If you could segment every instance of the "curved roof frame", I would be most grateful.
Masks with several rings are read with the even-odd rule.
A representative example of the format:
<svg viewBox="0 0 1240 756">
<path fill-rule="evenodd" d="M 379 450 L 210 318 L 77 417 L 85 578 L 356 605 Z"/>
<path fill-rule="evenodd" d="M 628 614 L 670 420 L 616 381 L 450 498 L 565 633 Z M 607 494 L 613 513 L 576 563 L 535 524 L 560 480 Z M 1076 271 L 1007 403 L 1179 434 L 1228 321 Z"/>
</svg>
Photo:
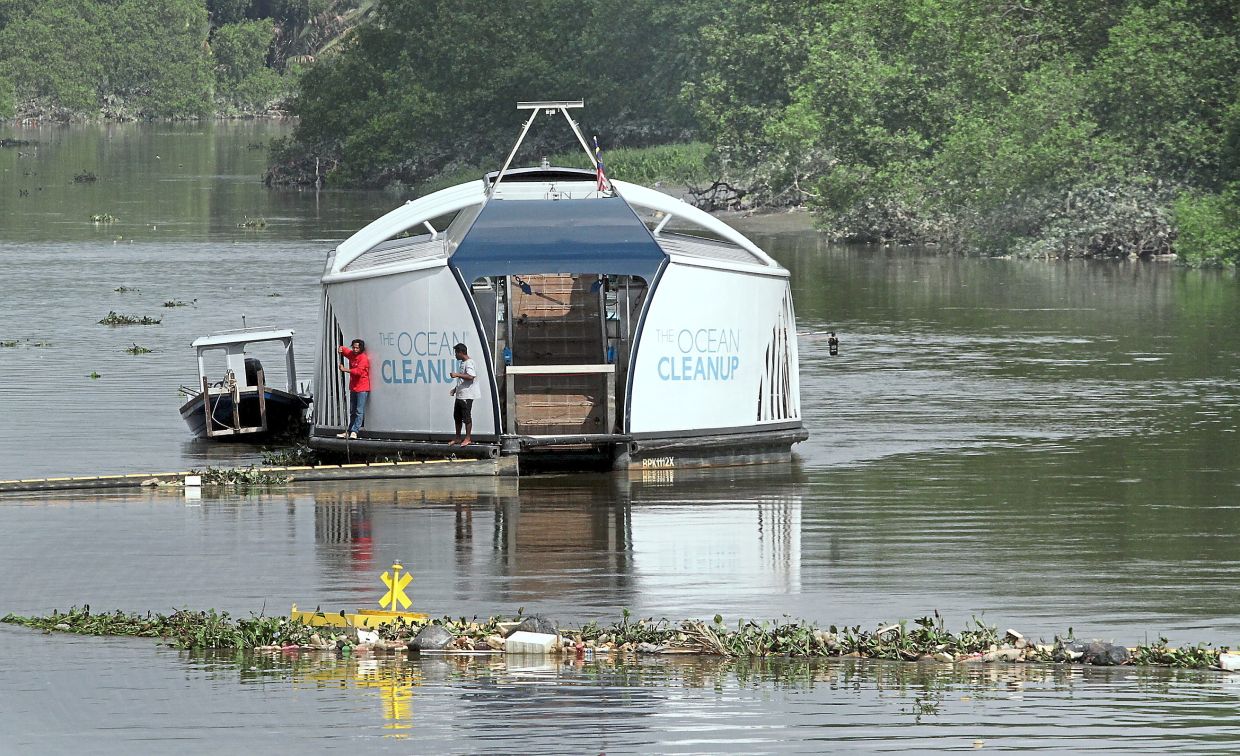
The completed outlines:
<svg viewBox="0 0 1240 756">
<path fill-rule="evenodd" d="M 483 205 L 487 200 L 486 180 L 463 183 L 405 203 L 371 222 L 336 247 L 332 254 L 323 278 L 323 282 L 370 277 L 375 273 L 368 270 L 345 272 L 345 267 L 377 245 L 415 226 L 469 207 Z M 782 271 L 782 266 L 740 232 L 708 213 L 662 192 L 633 183 L 612 179 L 610 183 L 621 197 L 629 204 L 686 220 L 750 252 L 766 266 Z M 384 268 L 383 275 L 403 270 L 446 264 L 446 258 L 437 258 Z M 460 239 L 448 239 L 444 249 L 451 256 L 453 243 Z M 657 240 L 665 219 L 652 233 Z"/>
<path fill-rule="evenodd" d="M 457 185 L 405 203 L 373 221 L 355 233 L 337 247 L 327 275 L 338 274 L 351 262 L 375 246 L 412 227 L 471 206 L 482 204 L 485 199 L 485 191 L 481 183 L 476 181 Z"/>
<path fill-rule="evenodd" d="M 612 184 L 623 198 L 631 204 L 645 208 L 662 212 L 672 217 L 678 217 L 688 220 L 749 251 L 769 266 L 778 267 L 782 266 L 741 233 L 717 218 L 702 210 L 657 190 L 628 182 L 612 179 Z"/>
</svg>

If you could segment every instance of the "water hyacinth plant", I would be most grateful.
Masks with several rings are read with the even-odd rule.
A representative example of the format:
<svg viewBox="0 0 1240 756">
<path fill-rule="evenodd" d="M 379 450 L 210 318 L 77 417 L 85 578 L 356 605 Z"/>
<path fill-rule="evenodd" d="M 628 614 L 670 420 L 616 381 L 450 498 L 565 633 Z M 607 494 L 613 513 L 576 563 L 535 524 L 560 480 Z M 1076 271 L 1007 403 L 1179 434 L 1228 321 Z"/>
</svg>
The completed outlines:
<svg viewBox="0 0 1240 756">
<path fill-rule="evenodd" d="M 786 658 L 859 658 L 950 663 L 1038 662 L 1047 663 L 1112 664 L 1072 650 L 1079 642 L 1058 637 L 1053 645 L 1028 643 L 1013 629 L 1001 635 L 997 628 L 975 619 L 962 632 L 948 632 L 940 615 L 880 626 L 872 632 L 856 626 L 822 628 L 809 622 L 739 620 L 733 629 L 717 614 L 711 623 L 698 620 L 633 619 L 626 609 L 619 621 L 606 626 L 594 621 L 577 628 L 561 627 L 553 652 L 561 654 L 697 654 L 739 659 Z M 503 651 L 506 636 L 525 619 L 447 617 L 422 623 L 398 619 L 373 628 L 379 639 L 361 640 L 355 628 L 343 628 L 343 634 L 333 634 L 333 628 L 313 627 L 287 617 L 256 616 L 234 619 L 224 612 L 179 610 L 169 614 L 128 614 L 118 611 L 97 616 L 87 606 L 42 617 L 4 616 L 0 621 L 51 632 L 158 637 L 177 647 L 191 649 L 264 649 L 269 648 L 348 651 L 399 650 L 427 624 L 439 625 L 453 637 L 445 651 Z M 1130 650 L 1092 640 L 1089 644 L 1122 651 L 1123 665 L 1217 668 L 1227 647 L 1212 648 L 1203 644 L 1173 650 L 1162 637 L 1154 644 L 1139 645 Z"/>
<path fill-rule="evenodd" d="M 208 468 L 202 471 L 190 471 L 194 474 L 200 474 L 203 485 L 267 486 L 272 485 L 282 485 L 288 483 L 289 479 L 285 476 L 260 470 L 252 466 L 244 468 Z"/>
<path fill-rule="evenodd" d="M 103 325 L 112 326 L 137 325 L 156 325 L 162 322 L 162 318 L 155 318 L 148 316 L 135 316 L 119 314 L 114 311 L 109 311 L 108 315 L 101 319 L 98 323 Z"/>
</svg>

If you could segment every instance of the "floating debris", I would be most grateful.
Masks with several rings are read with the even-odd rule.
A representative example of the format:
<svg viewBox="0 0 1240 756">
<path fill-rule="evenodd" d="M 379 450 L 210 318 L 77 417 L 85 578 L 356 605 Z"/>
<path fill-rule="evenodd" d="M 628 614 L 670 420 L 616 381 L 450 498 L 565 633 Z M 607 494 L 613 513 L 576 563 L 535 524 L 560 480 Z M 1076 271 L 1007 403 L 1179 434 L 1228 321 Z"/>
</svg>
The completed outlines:
<svg viewBox="0 0 1240 756">
<path fill-rule="evenodd" d="M 317 451 L 304 444 L 299 444 L 290 448 L 280 448 L 262 449 L 262 461 L 264 465 L 273 467 L 296 466 L 307 466 L 319 464 L 321 460 Z"/>
<path fill-rule="evenodd" d="M 97 322 L 100 324 L 110 326 L 135 325 L 155 325 L 162 323 L 162 318 L 153 318 L 149 316 L 141 316 L 141 317 L 119 314 L 114 311 L 110 311 L 106 317 Z"/>
<path fill-rule="evenodd" d="M 290 479 L 286 476 L 257 469 L 253 466 L 243 468 L 208 468 L 202 471 L 190 470 L 191 474 L 200 475 L 203 486 L 220 485 L 255 486 L 286 485 Z"/>
<path fill-rule="evenodd" d="M 20 342 L 19 340 L 4 340 L 0 342 L 0 347 L 10 348 L 19 346 Z"/>
<path fill-rule="evenodd" d="M 97 213 L 90 216 L 90 221 L 94 224 L 98 225 L 107 224 L 111 224 L 117 221 L 116 217 L 108 213 Z"/>
<path fill-rule="evenodd" d="M 73 179 L 75 183 L 92 183 L 96 181 L 98 177 L 92 172 L 86 171 L 82 171 L 75 175 Z"/>
<path fill-rule="evenodd" d="M 186 307 L 189 306 L 197 301 L 195 298 L 192 302 L 187 302 L 180 300 L 168 300 L 164 302 L 162 306 L 166 308 Z"/>
<path fill-rule="evenodd" d="M 255 229 L 259 229 L 263 228 L 267 225 L 265 219 L 261 218 L 251 218 L 245 216 L 244 220 L 236 225 L 240 228 Z"/>
<path fill-rule="evenodd" d="M 89 378 L 94 379 L 98 379 L 102 377 L 102 375 L 95 371 L 92 371 L 91 373 L 86 376 Z"/>
<path fill-rule="evenodd" d="M 124 351 L 129 354 L 133 355 L 148 354 L 152 352 L 152 350 L 133 343 L 131 347 L 125 349 Z"/>
<path fill-rule="evenodd" d="M 30 146 L 37 144 L 33 141 L 11 138 L 0 138 L 0 148 L 12 148 Z"/>
<path fill-rule="evenodd" d="M 1009 634 L 1001 637 L 996 628 L 977 621 L 958 634 L 946 630 L 939 616 L 883 626 L 875 631 L 820 626 L 802 622 L 739 621 L 734 628 L 725 626 L 718 615 L 711 624 L 696 619 L 677 623 L 649 618 L 633 621 L 626 609 L 621 620 L 605 627 L 595 622 L 574 629 L 562 628 L 547 620 L 532 617 L 472 619 L 446 617 L 425 622 L 399 620 L 366 629 L 352 627 L 324 636 L 328 630 L 285 617 L 259 615 L 234 620 L 226 612 L 177 610 L 171 614 L 92 614 L 88 605 L 41 617 L 7 614 L 0 621 L 51 632 L 157 637 L 181 649 L 219 648 L 291 651 L 328 651 L 341 654 L 397 651 L 492 652 L 544 649 L 538 653 L 580 656 L 639 654 L 696 654 L 728 657 L 859 658 L 963 664 L 982 663 L 1064 663 L 1108 666 L 1112 664 L 1220 669 L 1221 657 L 1231 658 L 1228 647 L 1194 646 L 1171 650 L 1161 638 L 1154 644 L 1127 648 L 1108 643 L 1057 637 L 1053 644 L 1035 644 Z"/>
<path fill-rule="evenodd" d="M 140 289 L 136 287 L 129 287 L 122 285 L 113 290 L 118 293 L 135 293 L 140 291 Z"/>
</svg>

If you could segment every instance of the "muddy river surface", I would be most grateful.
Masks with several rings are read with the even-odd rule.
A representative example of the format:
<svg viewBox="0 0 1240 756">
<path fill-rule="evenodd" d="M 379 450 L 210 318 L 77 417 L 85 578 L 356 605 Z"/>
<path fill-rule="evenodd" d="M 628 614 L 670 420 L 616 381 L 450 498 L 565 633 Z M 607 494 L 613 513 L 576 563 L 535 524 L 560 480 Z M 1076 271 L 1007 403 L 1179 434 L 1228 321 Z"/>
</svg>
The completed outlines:
<svg viewBox="0 0 1240 756">
<path fill-rule="evenodd" d="M 799 215 L 734 220 L 792 271 L 800 337 L 802 401 L 811 436 L 788 465 L 646 479 L 611 475 L 301 486 L 265 491 L 210 493 L 193 502 L 169 490 L 0 497 L 0 613 L 42 613 L 79 604 L 138 611 L 212 607 L 238 614 L 373 605 L 381 592 L 377 574 L 398 558 L 413 569 L 415 607 L 434 614 L 544 613 L 565 622 L 614 621 L 625 607 L 639 617 L 801 619 L 869 627 L 939 611 L 956 630 L 975 618 L 1046 639 L 1063 632 L 1132 644 L 1157 638 L 1240 646 L 1240 283 L 1232 273 L 1187 271 L 1163 264 L 958 259 L 907 250 L 826 246 Z M 311 662 L 250 656 L 186 654 L 142 640 L 47 636 L 0 624 L 0 753 L 290 751 L 676 753 L 869 750 L 1015 749 L 1233 752 L 1240 749 L 1240 675 L 1137 669 L 712 661 L 522 665 L 487 659 Z M 0 478 L 162 471 L 260 461 L 257 447 L 213 448 L 191 441 L 178 412 L 178 386 L 196 380 L 190 340 L 215 329 L 272 323 L 297 329 L 303 378 L 310 374 L 320 271 L 331 246 L 402 199 L 385 193 L 268 191 L 259 182 L 266 142 L 285 128 L 266 124 L 9 130 L 36 145 L 0 151 Z M 162 319 L 156 326 L 107 327 L 96 323 L 110 312 Z M 827 330 L 840 335 L 840 356 L 826 355 Z"/>
</svg>

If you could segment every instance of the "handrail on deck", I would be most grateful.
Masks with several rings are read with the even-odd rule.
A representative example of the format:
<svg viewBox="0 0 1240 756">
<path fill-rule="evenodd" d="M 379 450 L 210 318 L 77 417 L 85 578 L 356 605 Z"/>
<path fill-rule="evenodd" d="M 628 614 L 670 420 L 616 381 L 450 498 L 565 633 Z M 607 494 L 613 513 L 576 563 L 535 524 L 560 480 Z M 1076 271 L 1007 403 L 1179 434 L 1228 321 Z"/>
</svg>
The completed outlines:
<svg viewBox="0 0 1240 756">
<path fill-rule="evenodd" d="M 604 364 L 562 365 L 510 365 L 505 367 L 505 373 L 515 375 L 569 375 L 615 373 L 616 365 L 609 363 Z"/>
</svg>

